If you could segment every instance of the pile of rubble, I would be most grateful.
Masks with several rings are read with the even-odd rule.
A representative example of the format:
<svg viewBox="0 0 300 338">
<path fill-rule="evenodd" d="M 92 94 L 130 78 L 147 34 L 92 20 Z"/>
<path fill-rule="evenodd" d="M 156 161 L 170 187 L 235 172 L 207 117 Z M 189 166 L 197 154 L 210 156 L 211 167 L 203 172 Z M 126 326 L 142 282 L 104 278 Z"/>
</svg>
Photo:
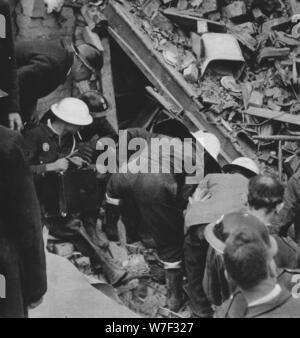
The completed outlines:
<svg viewBox="0 0 300 338">
<path fill-rule="evenodd" d="M 275 1 L 252 0 L 238 1 L 198 0 L 132 0 L 131 2 L 133 16 L 142 29 L 152 39 L 154 49 L 162 53 L 165 62 L 178 70 L 196 91 L 200 102 L 218 117 L 218 122 L 232 135 L 245 141 L 264 164 L 277 166 L 278 161 L 287 160 L 293 164 L 289 167 L 293 172 L 298 166 L 297 154 L 300 120 L 298 116 L 300 109 L 300 66 L 300 4 L 297 0 Z M 280 150 L 278 155 L 275 141 L 280 141 Z M 282 135 L 274 139 L 277 134 Z"/>
<path fill-rule="evenodd" d="M 56 254 L 69 260 L 87 279 L 93 286 L 114 300 L 126 306 L 135 312 L 149 318 L 177 318 L 188 317 L 188 310 L 185 308 L 181 314 L 173 313 L 166 308 L 167 298 L 167 290 L 163 267 L 158 258 L 154 249 L 146 249 L 141 242 L 126 245 L 125 247 L 115 242 L 109 242 L 109 249 L 114 260 L 118 265 L 124 267 L 128 272 L 128 278 L 117 287 L 112 287 L 104 276 L 102 266 L 94 262 L 88 257 L 77 251 L 75 245 L 49 235 L 47 248 L 49 252 Z"/>
</svg>

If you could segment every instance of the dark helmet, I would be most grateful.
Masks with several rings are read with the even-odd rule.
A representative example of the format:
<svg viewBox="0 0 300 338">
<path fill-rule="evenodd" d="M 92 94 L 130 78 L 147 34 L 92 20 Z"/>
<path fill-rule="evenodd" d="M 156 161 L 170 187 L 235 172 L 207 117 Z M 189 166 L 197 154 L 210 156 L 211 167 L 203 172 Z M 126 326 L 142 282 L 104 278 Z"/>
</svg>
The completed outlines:
<svg viewBox="0 0 300 338">
<path fill-rule="evenodd" d="M 94 73 L 98 73 L 102 69 L 104 61 L 103 58 L 103 54 L 99 49 L 94 46 L 90 44 L 85 43 L 78 46 L 77 46 L 73 44 L 72 47 L 74 53 L 89 70 Z"/>
<path fill-rule="evenodd" d="M 78 98 L 80 99 L 87 104 L 91 113 L 94 117 L 98 114 L 107 111 L 109 107 L 107 99 L 98 91 L 89 91 L 84 93 Z"/>
</svg>

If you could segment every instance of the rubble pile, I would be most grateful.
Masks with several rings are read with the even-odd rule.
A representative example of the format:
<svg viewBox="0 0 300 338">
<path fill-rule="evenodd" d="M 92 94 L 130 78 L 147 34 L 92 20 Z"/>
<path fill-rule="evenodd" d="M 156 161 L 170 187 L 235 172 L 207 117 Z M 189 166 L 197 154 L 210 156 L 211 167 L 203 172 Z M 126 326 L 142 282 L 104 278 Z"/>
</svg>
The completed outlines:
<svg viewBox="0 0 300 338">
<path fill-rule="evenodd" d="M 167 293 L 163 267 L 154 249 L 146 249 L 141 242 L 126 245 L 126 248 L 121 247 L 120 243 L 114 242 L 109 243 L 111 253 L 116 263 L 125 268 L 128 272 L 128 277 L 124 282 L 114 288 L 110 286 L 103 273 L 101 265 L 95 263 L 88 257 L 79 252 L 73 244 L 51 236 L 49 236 L 47 248 L 49 252 L 56 254 L 69 260 L 88 280 L 92 285 L 112 298 L 125 305 L 135 312 L 149 318 L 156 318 L 173 317 L 180 318 L 188 315 L 185 308 L 183 313 L 179 314 L 173 313 L 166 309 Z"/>
<path fill-rule="evenodd" d="M 168 65 L 177 69 L 196 91 L 198 100 L 218 117 L 218 122 L 234 137 L 244 141 L 256 153 L 263 164 L 276 167 L 278 163 L 276 143 L 272 138 L 273 135 L 282 135 L 283 159 L 297 159 L 298 141 L 286 141 L 284 136 L 288 135 L 297 138 L 300 134 L 299 128 L 300 120 L 294 116 L 299 114 L 300 77 L 299 73 L 300 51 L 300 4 L 297 0 L 275 1 L 257 1 L 253 0 L 241 1 L 192 0 L 135 0 L 130 2 L 132 6 L 131 11 L 137 23 L 153 42 L 154 49 L 160 52 Z M 293 171 L 299 166 L 298 161 L 293 161 Z M 259 140 L 254 137 L 259 136 Z"/>
</svg>

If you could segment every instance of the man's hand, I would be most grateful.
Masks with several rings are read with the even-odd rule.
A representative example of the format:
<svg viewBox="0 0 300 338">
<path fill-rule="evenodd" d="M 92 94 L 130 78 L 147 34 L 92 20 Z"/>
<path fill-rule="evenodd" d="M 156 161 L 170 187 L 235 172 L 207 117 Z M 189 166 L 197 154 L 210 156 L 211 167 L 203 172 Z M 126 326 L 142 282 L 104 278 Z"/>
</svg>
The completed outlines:
<svg viewBox="0 0 300 338">
<path fill-rule="evenodd" d="M 191 197 L 189 197 L 189 204 L 192 205 L 198 202 L 203 202 L 211 198 L 211 195 L 208 189 L 200 187 L 198 187 L 195 192 L 193 196 Z"/>
<path fill-rule="evenodd" d="M 68 170 L 69 166 L 69 162 L 68 159 L 64 158 L 62 158 L 53 163 L 47 164 L 47 171 L 63 172 Z"/>
<path fill-rule="evenodd" d="M 44 299 L 43 297 L 38 301 L 29 305 L 28 307 L 31 311 L 32 310 L 36 308 L 41 305 Z"/>
<path fill-rule="evenodd" d="M 44 2 L 47 7 L 47 13 L 49 14 L 53 12 L 53 11 L 60 12 L 64 4 L 64 0 L 44 0 Z"/>
<path fill-rule="evenodd" d="M 70 157 L 69 159 L 69 163 L 70 162 L 76 166 L 76 167 L 81 168 L 85 166 L 88 166 L 89 164 L 89 163 L 80 157 Z"/>
<path fill-rule="evenodd" d="M 8 116 L 8 120 L 10 129 L 15 130 L 19 132 L 23 129 L 23 124 L 22 119 L 19 113 L 10 113 Z"/>
</svg>

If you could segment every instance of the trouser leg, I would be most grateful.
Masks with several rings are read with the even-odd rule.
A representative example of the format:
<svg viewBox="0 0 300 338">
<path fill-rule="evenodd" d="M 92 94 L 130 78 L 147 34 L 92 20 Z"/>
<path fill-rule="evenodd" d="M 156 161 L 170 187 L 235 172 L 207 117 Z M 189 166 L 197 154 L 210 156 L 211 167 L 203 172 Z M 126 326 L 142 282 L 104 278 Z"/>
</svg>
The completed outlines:
<svg viewBox="0 0 300 338">
<path fill-rule="evenodd" d="M 188 292 L 190 299 L 190 303 L 191 309 L 196 317 L 210 317 L 212 314 L 212 310 L 211 305 L 204 291 L 203 286 L 203 280 L 205 271 L 206 263 L 206 259 L 208 248 L 208 244 L 204 238 L 199 239 L 199 228 L 195 227 L 190 229 L 185 239 L 184 249 L 185 267 L 188 279 Z M 200 235 L 204 230 L 204 225 L 200 230 Z"/>
<path fill-rule="evenodd" d="M 183 289 L 183 271 L 181 267 L 169 269 L 166 264 L 165 266 L 166 280 L 168 292 L 167 305 L 170 310 L 176 312 L 180 310 L 184 302 Z M 182 262 L 178 262 L 179 264 Z"/>
</svg>

